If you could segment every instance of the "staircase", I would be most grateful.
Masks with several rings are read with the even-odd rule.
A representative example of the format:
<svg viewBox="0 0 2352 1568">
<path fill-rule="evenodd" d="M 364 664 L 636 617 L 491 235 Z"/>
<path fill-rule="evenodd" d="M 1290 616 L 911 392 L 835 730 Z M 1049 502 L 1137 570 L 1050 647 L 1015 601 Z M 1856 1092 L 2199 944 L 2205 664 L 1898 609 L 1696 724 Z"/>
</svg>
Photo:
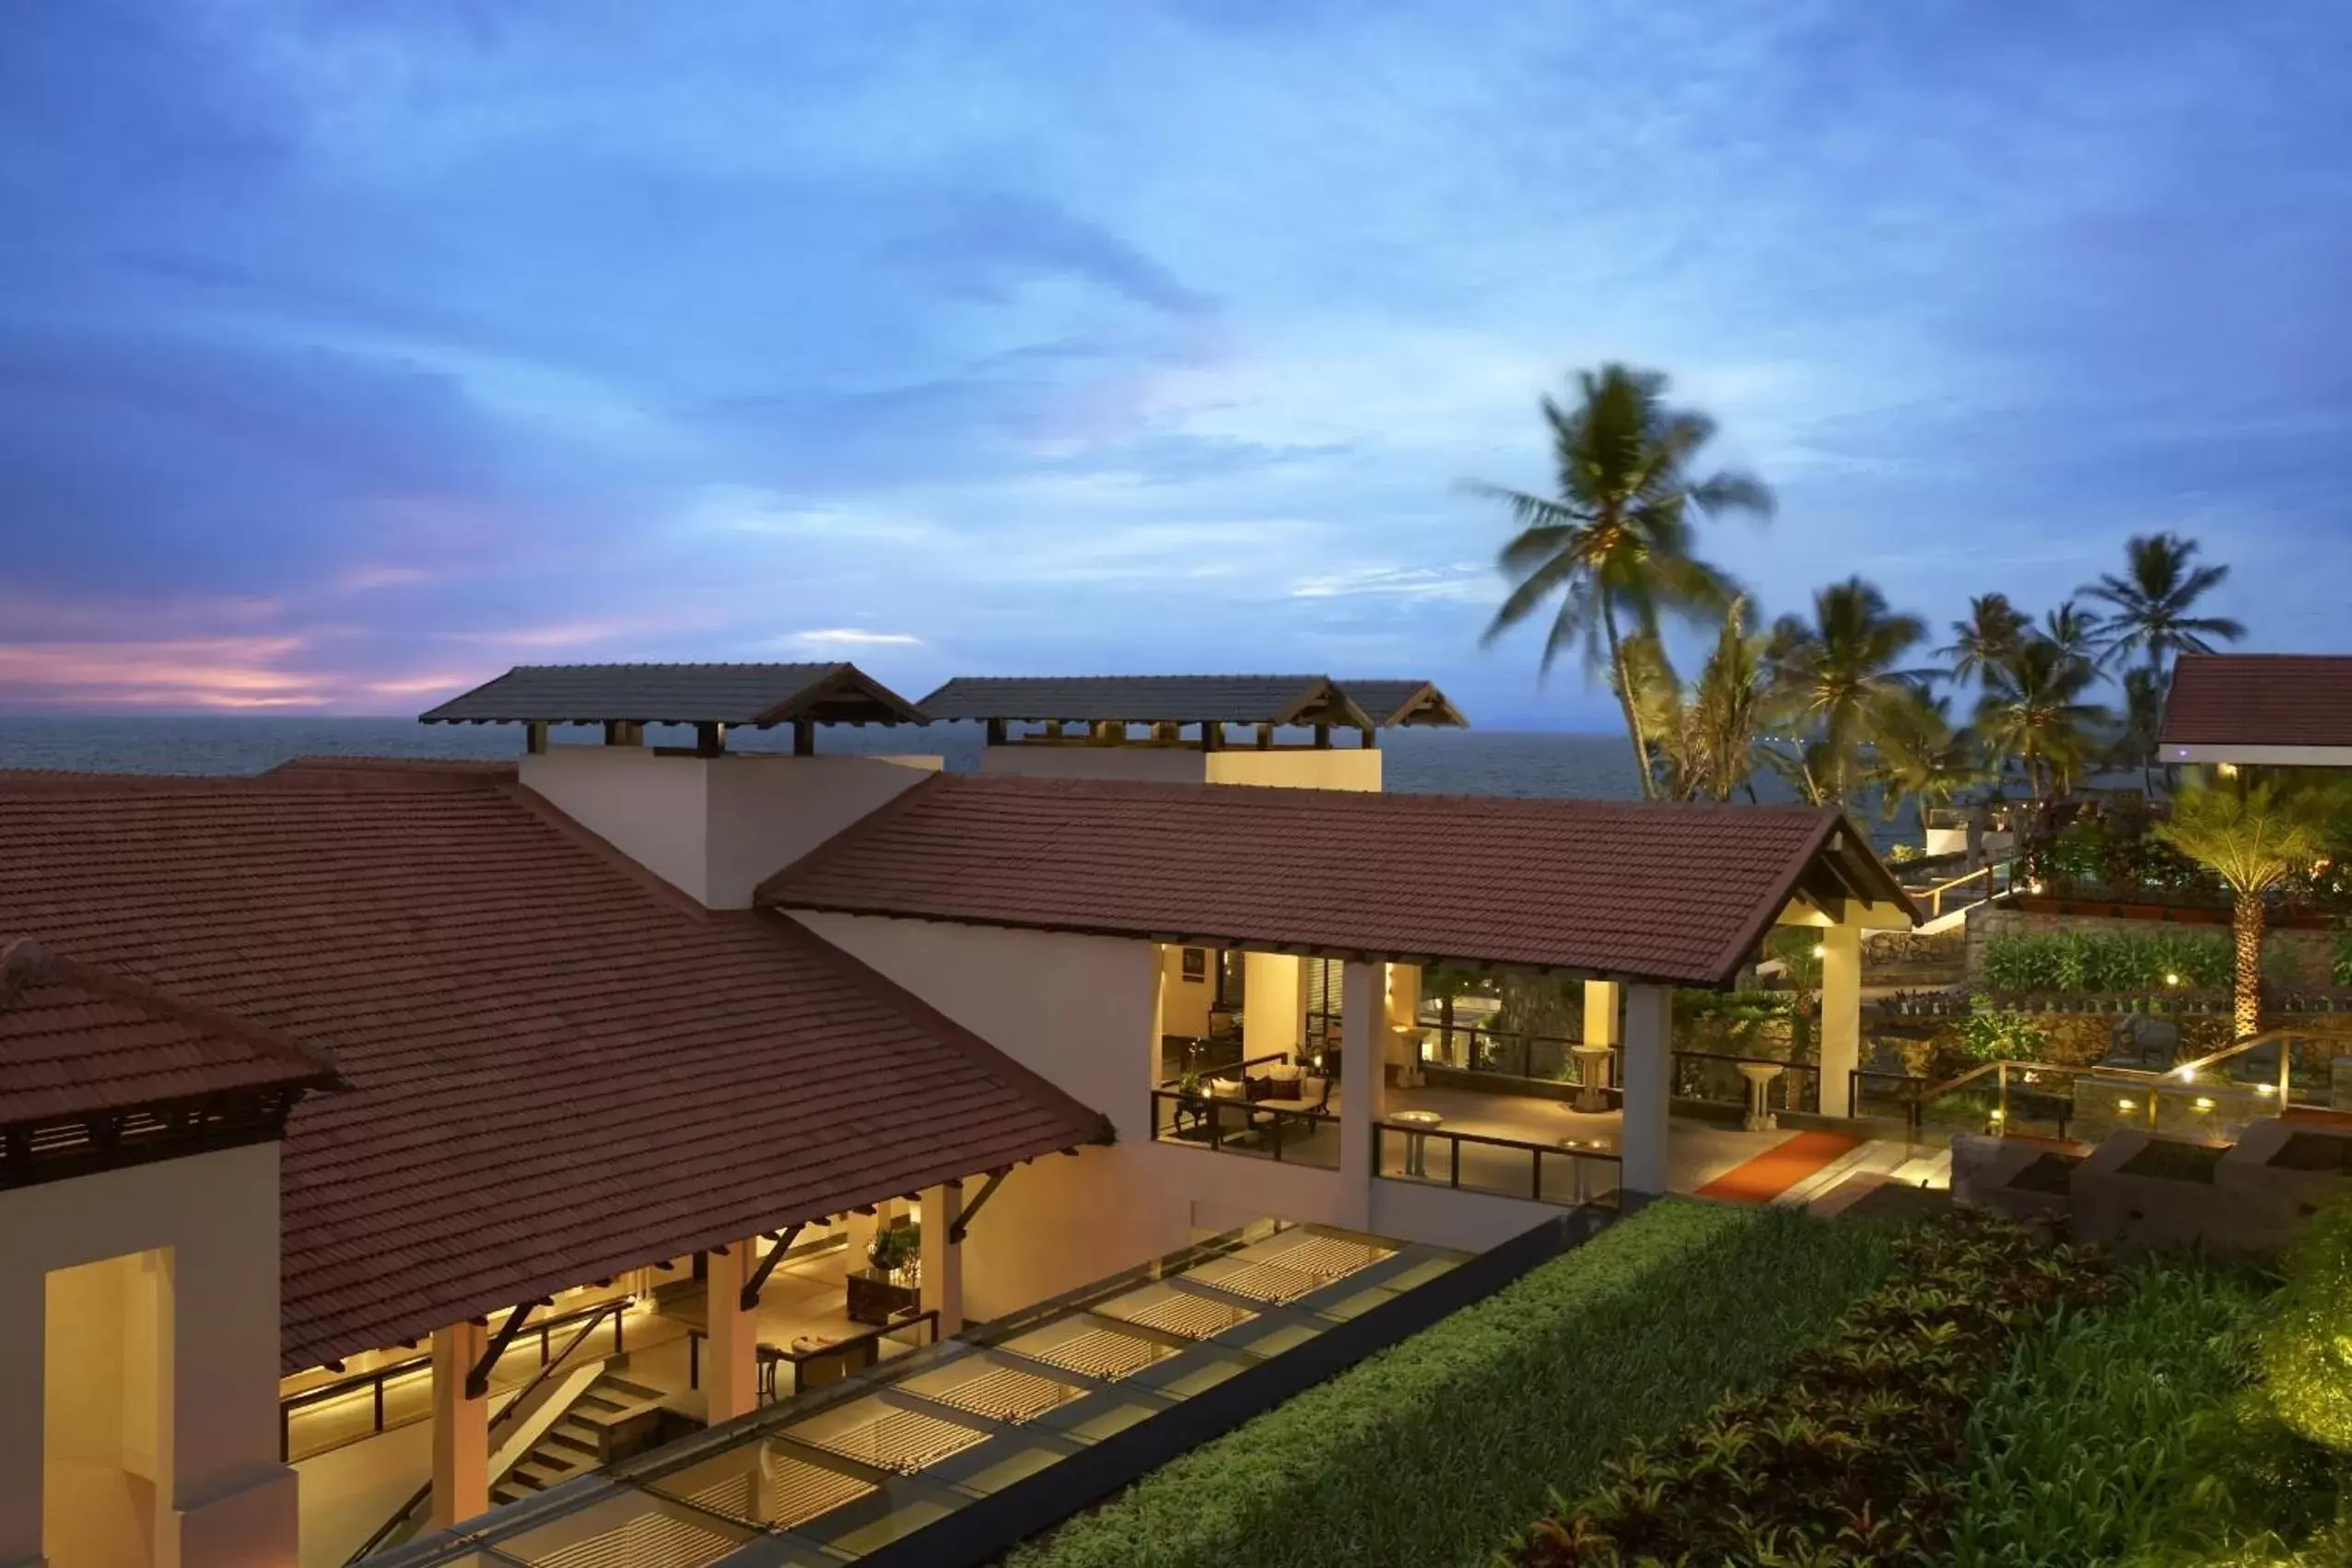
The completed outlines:
<svg viewBox="0 0 2352 1568">
<path fill-rule="evenodd" d="M 593 1470 L 642 1446 L 641 1434 L 660 1423 L 663 1395 L 609 1370 L 596 1376 L 498 1480 L 491 1494 L 495 1505 L 519 1501 Z"/>
</svg>

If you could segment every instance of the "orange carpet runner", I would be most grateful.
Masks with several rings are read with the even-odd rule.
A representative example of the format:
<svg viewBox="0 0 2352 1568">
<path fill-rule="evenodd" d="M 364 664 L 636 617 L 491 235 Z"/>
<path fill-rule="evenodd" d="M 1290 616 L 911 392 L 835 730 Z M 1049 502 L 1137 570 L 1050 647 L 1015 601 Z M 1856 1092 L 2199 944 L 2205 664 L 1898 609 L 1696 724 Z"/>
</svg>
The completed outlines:
<svg viewBox="0 0 2352 1568">
<path fill-rule="evenodd" d="M 1770 1150 L 1725 1172 L 1698 1189 L 1698 1196 L 1734 1201 L 1767 1203 L 1863 1144 L 1863 1139 L 1825 1131 L 1799 1131 Z"/>
</svg>

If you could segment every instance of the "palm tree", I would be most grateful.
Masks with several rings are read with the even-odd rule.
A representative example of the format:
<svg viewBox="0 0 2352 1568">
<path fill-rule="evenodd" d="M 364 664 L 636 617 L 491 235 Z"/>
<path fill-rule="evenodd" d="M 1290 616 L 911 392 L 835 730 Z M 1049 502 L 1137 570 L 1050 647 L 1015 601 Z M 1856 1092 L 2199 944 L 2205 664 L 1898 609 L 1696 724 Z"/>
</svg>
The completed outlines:
<svg viewBox="0 0 2352 1568">
<path fill-rule="evenodd" d="M 2285 787 L 2269 781 L 2250 783 L 2243 790 L 2198 785 L 2183 790 L 2174 798 L 2170 819 L 2155 827 L 2159 838 L 2215 872 L 2231 888 L 2234 956 L 2233 1030 L 2240 1040 L 2259 1032 L 2265 891 L 2284 877 L 2326 854 L 2340 806 L 2334 790 Z"/>
<path fill-rule="evenodd" d="M 2117 765 L 2138 767 L 2142 771 L 2144 789 L 2151 797 L 2154 793 L 2153 762 L 2157 753 L 2166 698 L 2167 683 L 2159 670 L 2144 665 L 2125 670 L 2122 684 L 2124 696 L 2124 707 L 2114 755 Z"/>
<path fill-rule="evenodd" d="M 1660 789 L 1668 799 L 1726 801 L 1751 787 L 1761 737 L 1772 727 L 1775 696 L 1765 655 L 1769 638 L 1746 631 L 1744 595 L 1728 606 L 1715 642 L 1696 682 L 1686 693 L 1657 637 L 1643 631 L 1626 638 L 1625 659 L 1644 733 L 1651 738 L 1662 763 Z"/>
<path fill-rule="evenodd" d="M 2119 666 L 2140 655 L 2150 669 L 2162 671 L 2179 652 L 2213 652 L 2211 638 L 2235 642 L 2245 635 L 2245 626 L 2232 618 L 2192 614 L 2197 601 L 2227 579 L 2229 569 L 2226 565 L 2192 566 L 2201 548 L 2195 541 L 2165 532 L 2131 538 L 2126 547 L 2127 569 L 2124 575 L 2104 574 L 2083 592 L 2113 607 L 2105 655 L 2112 666 Z"/>
<path fill-rule="evenodd" d="M 1849 804 L 1861 752 L 1899 723 L 1922 691 L 1932 672 L 1900 667 L 1907 652 L 1926 636 L 1925 625 L 1916 615 L 1890 613 L 1881 591 L 1856 577 L 1816 591 L 1813 623 L 1784 615 L 1775 626 L 1770 653 L 1781 695 L 1794 717 L 1813 728 L 1823 745 L 1828 796 L 1842 806 Z"/>
<path fill-rule="evenodd" d="M 1984 774 L 1977 760 L 1972 735 L 1950 723 L 1948 697 L 1929 697 L 1923 693 L 1890 711 L 1876 738 L 1876 759 L 1866 778 L 1880 790 L 1882 813 L 1891 819 L 1906 799 L 1915 802 L 1922 809 L 1948 803 L 1962 790 L 1981 780 Z"/>
<path fill-rule="evenodd" d="M 2089 660 L 2069 653 L 2054 640 L 2038 635 L 2027 639 L 2008 659 L 1986 670 L 1974 725 L 1988 752 L 1995 757 L 2016 756 L 2025 763 L 2035 801 L 2067 792 L 2087 764 L 2096 732 L 2112 720 L 2107 709 L 2084 698 L 2099 677 Z"/>
<path fill-rule="evenodd" d="M 1935 651 L 1937 656 L 1948 661 L 1951 679 L 1963 682 L 2007 655 L 2019 643 L 2030 626 L 2030 618 L 2014 607 L 2005 593 L 1994 592 L 1972 597 L 1967 618 L 1950 623 L 1955 641 Z"/>
<path fill-rule="evenodd" d="M 2047 614 L 2040 636 L 2054 644 L 2067 657 L 2089 661 L 2097 654 L 2100 641 L 2101 619 L 2097 614 L 2079 607 L 2070 597 Z"/>
<path fill-rule="evenodd" d="M 1582 641 L 1588 673 L 1604 661 L 1621 706 L 1646 799 L 1656 794 L 1650 743 L 1640 720 L 1624 659 L 1624 628 L 1655 633 L 1663 612 L 1691 615 L 1722 610 L 1735 595 L 1727 578 L 1692 555 L 1693 511 L 1712 515 L 1740 509 L 1768 515 L 1774 503 L 1770 490 L 1751 476 L 1726 471 L 1698 478 L 1691 471 L 1715 427 L 1706 415 L 1665 405 L 1665 377 L 1613 364 L 1581 374 L 1574 407 L 1545 398 L 1540 407 L 1552 439 L 1557 495 L 1545 497 L 1484 484 L 1472 488 L 1506 504 L 1522 531 L 1503 549 L 1499 566 L 1515 585 L 1482 638 L 1489 643 L 1557 593 L 1560 599 L 1541 658 L 1544 671 L 1568 644 Z"/>
</svg>

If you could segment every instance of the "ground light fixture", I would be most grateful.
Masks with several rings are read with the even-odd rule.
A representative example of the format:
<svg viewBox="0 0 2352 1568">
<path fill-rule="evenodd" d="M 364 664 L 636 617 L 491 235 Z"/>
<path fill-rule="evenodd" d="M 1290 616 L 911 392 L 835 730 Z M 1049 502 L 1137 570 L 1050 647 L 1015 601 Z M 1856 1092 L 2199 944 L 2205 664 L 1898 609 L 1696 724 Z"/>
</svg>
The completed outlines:
<svg viewBox="0 0 2352 1568">
<path fill-rule="evenodd" d="M 2164 977 L 2164 984 L 2168 987 L 2177 987 L 2181 982 L 2181 977 L 2177 973 L 2168 972 Z"/>
</svg>

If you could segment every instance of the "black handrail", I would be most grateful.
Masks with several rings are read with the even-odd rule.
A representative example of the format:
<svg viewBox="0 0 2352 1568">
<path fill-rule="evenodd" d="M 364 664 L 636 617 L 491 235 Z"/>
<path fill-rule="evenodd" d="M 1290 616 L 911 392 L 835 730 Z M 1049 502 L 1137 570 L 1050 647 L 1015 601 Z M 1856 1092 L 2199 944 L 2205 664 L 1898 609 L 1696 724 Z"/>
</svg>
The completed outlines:
<svg viewBox="0 0 2352 1568">
<path fill-rule="evenodd" d="M 384 1384 L 430 1369 L 431 1356 L 427 1353 L 280 1398 L 281 1427 L 281 1463 L 291 1462 L 291 1416 L 298 1410 L 348 1395 L 373 1384 L 374 1417 L 370 1436 L 384 1432 Z M 548 1364 L 551 1338 L 555 1331 L 601 1316 L 614 1305 L 608 1302 L 555 1316 L 527 1327 L 523 1332 L 539 1338 L 543 1366 Z"/>
<path fill-rule="evenodd" d="M 604 1315 L 614 1316 L 614 1356 L 622 1353 L 622 1327 L 626 1310 L 635 1298 L 623 1298 L 568 1316 L 561 1321 L 580 1321 L 579 1329 L 558 1355 L 544 1361 L 538 1374 L 488 1419 L 487 1433 L 494 1434 L 593 1331 Z M 430 1478 L 346 1560 L 345 1568 L 357 1563 L 385 1545 L 429 1499 L 432 1484 Z"/>
<path fill-rule="evenodd" d="M 1394 1133 L 1410 1139 L 1436 1140 L 1450 1142 L 1447 1187 L 1461 1189 L 1461 1144 L 1469 1143 L 1529 1153 L 1531 1175 L 1529 1196 L 1538 1202 L 1561 1202 L 1543 1194 L 1543 1164 L 1546 1157 L 1570 1161 L 1573 1174 L 1577 1161 L 1594 1161 L 1622 1167 L 1621 1155 L 1600 1149 L 1574 1149 L 1493 1135 L 1460 1131 L 1438 1127 L 1422 1127 L 1382 1120 L 1374 1125 L 1374 1173 L 1388 1179 L 1429 1180 L 1425 1174 L 1393 1176 L 1383 1169 L 1384 1135 Z M 1569 1200 L 1565 1206 L 1577 1206 L 1589 1199 L 1579 1198 Z"/>
<path fill-rule="evenodd" d="M 805 1352 L 787 1350 L 768 1351 L 763 1346 L 763 1359 L 793 1367 L 793 1396 L 804 1393 L 803 1368 L 810 1363 L 860 1350 L 921 1323 L 930 1324 L 930 1343 L 936 1344 L 941 1338 L 938 1309 L 924 1309 L 894 1319 L 890 1322 Z M 771 1383 L 763 1392 L 771 1399 L 778 1397 Z"/>
<path fill-rule="evenodd" d="M 1292 1053 L 1286 1050 L 1244 1059 L 1236 1062 L 1222 1065 L 1212 1070 L 1199 1070 L 1198 1075 L 1204 1079 L 1223 1077 L 1237 1071 L 1244 1072 L 1249 1067 L 1270 1063 L 1288 1064 L 1292 1059 Z M 1158 1086 L 1164 1091 L 1183 1082 L 1180 1076 L 1163 1080 Z"/>
</svg>

